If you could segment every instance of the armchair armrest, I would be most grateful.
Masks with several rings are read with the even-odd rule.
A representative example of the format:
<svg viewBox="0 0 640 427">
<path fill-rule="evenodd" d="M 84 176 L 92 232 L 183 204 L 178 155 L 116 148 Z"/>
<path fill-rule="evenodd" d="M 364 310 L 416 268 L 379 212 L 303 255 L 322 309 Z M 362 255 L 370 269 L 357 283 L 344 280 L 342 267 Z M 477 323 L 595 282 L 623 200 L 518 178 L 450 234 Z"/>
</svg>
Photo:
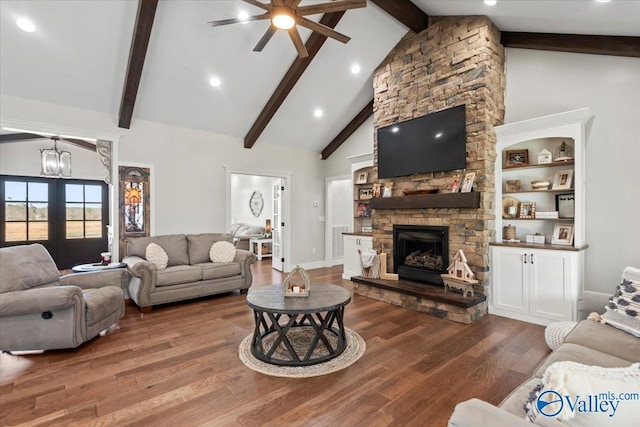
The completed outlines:
<svg viewBox="0 0 640 427">
<path fill-rule="evenodd" d="M 155 290 L 157 274 L 155 265 L 140 257 L 134 256 L 126 256 L 123 260 L 127 265 L 127 269 L 132 277 L 128 285 L 129 295 L 139 307 L 144 307 L 151 306 L 151 293 Z"/>
<path fill-rule="evenodd" d="M 448 423 L 448 427 L 530 427 L 533 425 L 526 420 L 481 400 L 475 398 L 464 402 L 457 404 L 451 417 Z"/>
<path fill-rule="evenodd" d="M 241 275 L 245 280 L 246 288 L 250 287 L 252 283 L 252 275 L 250 265 L 257 260 L 256 256 L 252 252 L 245 250 L 240 249 L 236 249 L 236 253 L 234 261 L 239 262 L 241 266 Z"/>
<path fill-rule="evenodd" d="M 76 286 L 85 289 L 99 288 L 107 286 L 115 286 L 124 290 L 128 282 L 128 275 L 127 270 L 123 268 L 115 269 L 82 273 L 77 273 L 61 276 L 59 279 L 61 285 L 72 286 Z"/>
<path fill-rule="evenodd" d="M 7 316 L 36 314 L 48 311 L 55 311 L 78 305 L 78 311 L 81 312 L 83 297 L 82 290 L 75 286 L 56 286 L 54 287 L 34 288 L 26 290 L 16 291 L 3 293 L 0 299 L 0 316 Z"/>
</svg>

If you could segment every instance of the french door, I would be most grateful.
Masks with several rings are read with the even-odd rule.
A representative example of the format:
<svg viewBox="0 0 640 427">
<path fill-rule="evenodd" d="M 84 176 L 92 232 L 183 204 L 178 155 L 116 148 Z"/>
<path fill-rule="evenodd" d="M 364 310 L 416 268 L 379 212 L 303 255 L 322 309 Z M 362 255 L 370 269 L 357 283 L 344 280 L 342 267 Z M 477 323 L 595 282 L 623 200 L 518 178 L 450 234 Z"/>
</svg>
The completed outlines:
<svg viewBox="0 0 640 427">
<path fill-rule="evenodd" d="M 78 264 L 96 262 L 100 259 L 100 252 L 107 250 L 107 229 L 109 211 L 108 186 L 100 181 L 12 176 L 0 176 L 0 246 L 8 246 L 35 243 L 40 243 L 45 246 L 60 269 L 67 269 Z"/>
<path fill-rule="evenodd" d="M 273 180 L 272 187 L 273 191 L 272 230 L 272 268 L 280 271 L 284 270 L 283 260 L 284 260 L 283 244 L 284 222 L 282 215 L 283 197 L 283 191 L 284 189 L 281 178 Z"/>
</svg>

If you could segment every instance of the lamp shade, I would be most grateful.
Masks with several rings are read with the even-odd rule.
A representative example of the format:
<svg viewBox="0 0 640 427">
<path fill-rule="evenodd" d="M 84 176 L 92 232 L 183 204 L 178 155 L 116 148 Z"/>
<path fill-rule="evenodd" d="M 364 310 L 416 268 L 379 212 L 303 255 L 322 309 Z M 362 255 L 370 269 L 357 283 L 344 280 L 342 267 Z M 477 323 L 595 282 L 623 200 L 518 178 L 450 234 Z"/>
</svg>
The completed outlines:
<svg viewBox="0 0 640 427">
<path fill-rule="evenodd" d="M 71 177 L 71 154 L 67 151 L 62 151 L 57 149 L 57 142 L 54 138 L 54 147 L 50 149 L 40 149 L 41 157 L 41 176 L 58 177 Z"/>
<path fill-rule="evenodd" d="M 271 220 L 270 219 L 266 219 L 266 223 L 265 230 L 267 235 L 270 235 L 272 231 L 271 222 Z"/>
</svg>

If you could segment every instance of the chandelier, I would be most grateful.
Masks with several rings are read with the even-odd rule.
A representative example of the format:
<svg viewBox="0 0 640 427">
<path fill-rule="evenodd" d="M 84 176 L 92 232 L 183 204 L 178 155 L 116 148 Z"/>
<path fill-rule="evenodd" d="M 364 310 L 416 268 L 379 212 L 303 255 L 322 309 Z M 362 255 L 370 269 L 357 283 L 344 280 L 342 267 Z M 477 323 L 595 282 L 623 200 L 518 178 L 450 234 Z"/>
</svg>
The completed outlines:
<svg viewBox="0 0 640 427">
<path fill-rule="evenodd" d="M 58 150 L 57 147 L 58 137 L 52 137 L 54 144 L 53 148 L 49 149 L 40 149 L 41 157 L 41 175 L 49 177 L 71 177 L 71 152 Z"/>
</svg>

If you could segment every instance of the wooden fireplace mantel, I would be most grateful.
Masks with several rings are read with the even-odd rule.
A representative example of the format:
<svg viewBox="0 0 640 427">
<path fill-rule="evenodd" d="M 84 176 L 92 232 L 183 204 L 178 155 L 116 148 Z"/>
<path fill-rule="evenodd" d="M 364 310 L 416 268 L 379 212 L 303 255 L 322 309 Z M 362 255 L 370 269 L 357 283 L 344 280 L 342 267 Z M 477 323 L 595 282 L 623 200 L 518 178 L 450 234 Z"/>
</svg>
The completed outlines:
<svg viewBox="0 0 640 427">
<path fill-rule="evenodd" d="M 437 208 L 480 208 L 480 192 L 468 192 L 470 193 L 427 194 L 382 198 L 374 198 L 370 200 L 369 205 L 370 209 L 404 209 Z"/>
</svg>

